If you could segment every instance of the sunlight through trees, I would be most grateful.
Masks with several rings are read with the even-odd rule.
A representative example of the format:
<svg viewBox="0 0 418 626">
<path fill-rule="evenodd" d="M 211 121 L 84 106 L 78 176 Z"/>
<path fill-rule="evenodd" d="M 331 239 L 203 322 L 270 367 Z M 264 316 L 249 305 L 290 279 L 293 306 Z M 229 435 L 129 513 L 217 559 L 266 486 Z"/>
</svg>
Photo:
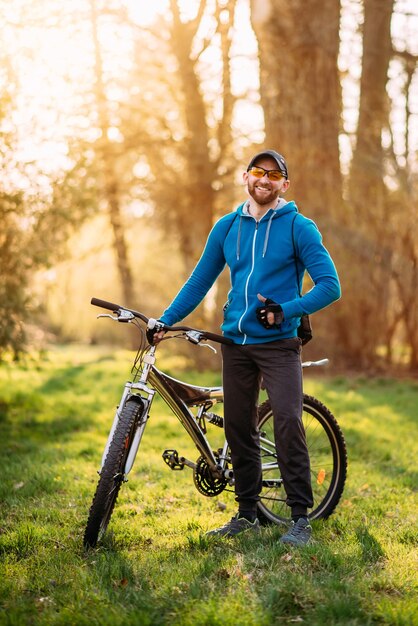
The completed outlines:
<svg viewBox="0 0 418 626">
<path fill-rule="evenodd" d="M 302 212 L 316 220 L 336 261 L 342 278 L 343 298 L 337 307 L 314 318 L 317 345 L 345 365 L 374 368 L 389 365 L 418 367 L 418 253 L 417 198 L 418 102 L 417 98 L 418 10 L 412 0 L 327 0 L 321 3 L 287 2 L 283 0 L 165 0 L 152 4 L 143 0 L 75 0 L 71 3 L 22 0 L 0 2 L 2 66 L 0 111 L 2 168 L 0 254 L 0 305 L 5 321 L 0 340 L 2 349 L 22 350 L 27 323 L 60 339 L 94 340 L 94 330 L 84 313 L 70 328 L 60 312 L 64 303 L 80 313 L 85 311 L 90 294 L 116 299 L 158 315 L 191 271 L 215 218 L 233 209 L 245 195 L 240 176 L 250 155 L 263 146 L 276 148 L 288 157 L 292 194 Z M 217 329 L 227 285 L 222 283 L 194 316 L 195 322 Z"/>
</svg>

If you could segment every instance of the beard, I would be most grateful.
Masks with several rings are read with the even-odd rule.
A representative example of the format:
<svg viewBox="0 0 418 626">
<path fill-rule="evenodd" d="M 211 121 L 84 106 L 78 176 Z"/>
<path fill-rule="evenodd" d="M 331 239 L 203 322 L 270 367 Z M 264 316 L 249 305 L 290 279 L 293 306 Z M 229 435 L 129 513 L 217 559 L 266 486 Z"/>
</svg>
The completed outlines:
<svg viewBox="0 0 418 626">
<path fill-rule="evenodd" d="M 261 206 L 273 203 L 278 199 L 280 191 L 279 189 L 273 189 L 270 184 L 262 183 L 259 179 L 255 183 L 248 181 L 248 191 L 249 195 L 253 198 L 256 203 Z"/>
</svg>

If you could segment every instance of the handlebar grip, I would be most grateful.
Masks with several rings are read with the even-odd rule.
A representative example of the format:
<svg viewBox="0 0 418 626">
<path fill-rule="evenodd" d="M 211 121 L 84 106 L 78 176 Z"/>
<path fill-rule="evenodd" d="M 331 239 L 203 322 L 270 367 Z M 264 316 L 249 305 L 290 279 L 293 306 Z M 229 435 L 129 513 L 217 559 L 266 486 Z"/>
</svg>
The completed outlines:
<svg viewBox="0 0 418 626">
<path fill-rule="evenodd" d="M 121 305 L 116 304 L 103 300 L 93 297 L 91 300 L 91 304 L 95 306 L 107 309 L 113 312 L 123 308 Z"/>
<path fill-rule="evenodd" d="M 204 331 L 206 332 L 203 333 L 204 338 L 210 340 L 223 344 L 228 345 L 233 345 L 234 343 L 232 340 L 225 337 L 224 336 L 209 332 Z"/>
</svg>

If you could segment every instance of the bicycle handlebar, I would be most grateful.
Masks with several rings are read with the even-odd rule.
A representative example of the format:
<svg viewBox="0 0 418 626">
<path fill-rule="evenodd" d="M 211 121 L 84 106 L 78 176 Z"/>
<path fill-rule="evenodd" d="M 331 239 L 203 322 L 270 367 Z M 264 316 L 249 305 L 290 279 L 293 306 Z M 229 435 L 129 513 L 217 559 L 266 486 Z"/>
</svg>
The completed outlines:
<svg viewBox="0 0 418 626">
<path fill-rule="evenodd" d="M 95 306 L 103 308 L 111 311 L 114 312 L 119 311 L 117 310 L 122 309 L 129 310 L 120 305 L 103 300 L 93 297 L 91 300 L 91 304 Z M 147 319 L 141 314 L 141 318 L 144 317 L 144 321 Z M 134 313 L 133 311 L 130 312 Z"/>
<path fill-rule="evenodd" d="M 231 345 L 235 342 L 225 337 L 208 331 L 199 330 L 191 327 L 181 325 L 171 326 L 163 324 L 163 330 L 171 332 L 182 331 L 188 332 L 193 331 L 199 333 L 202 339 L 210 340 L 218 343 L 222 343 L 226 345 Z M 93 297 L 91 300 L 92 305 L 116 312 L 123 310 L 127 311 L 147 324 L 150 318 L 139 312 L 114 303 Z"/>
</svg>

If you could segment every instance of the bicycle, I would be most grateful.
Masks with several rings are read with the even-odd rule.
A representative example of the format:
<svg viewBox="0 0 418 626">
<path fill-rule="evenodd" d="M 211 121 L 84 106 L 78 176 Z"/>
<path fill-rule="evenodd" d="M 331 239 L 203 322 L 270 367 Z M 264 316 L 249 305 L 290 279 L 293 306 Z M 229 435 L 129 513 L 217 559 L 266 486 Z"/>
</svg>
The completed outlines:
<svg viewBox="0 0 418 626">
<path fill-rule="evenodd" d="M 183 338 L 195 345 L 207 346 L 216 352 L 215 347 L 204 342 L 232 343 L 229 339 L 213 333 L 184 326 L 167 326 L 137 311 L 92 297 L 91 304 L 112 311 L 113 315 L 107 313 L 98 315 L 123 323 L 132 323 L 140 330 L 141 340 L 132 368 L 133 380 L 126 382 L 103 453 L 98 483 L 90 509 L 84 535 L 84 547 L 89 548 L 95 547 L 107 530 L 122 483 L 127 481 L 147 424 L 154 395 L 158 393 L 179 420 L 196 446 L 199 455 L 195 463 L 181 455 L 175 449 L 166 449 L 161 456 L 171 470 L 182 470 L 186 467 L 191 468 L 195 486 L 202 495 L 212 497 L 233 488 L 234 480 L 227 440 L 221 448 L 213 449 L 207 437 L 208 427 L 223 428 L 223 417 L 211 410 L 223 401 L 222 387 L 196 386 L 170 376 L 155 367 L 157 345 L 149 345 L 145 337 L 144 326 L 166 330 L 167 338 Z M 303 394 L 303 419 L 310 456 L 314 504 L 309 514 L 310 519 L 326 518 L 331 515 L 340 500 L 346 479 L 347 455 L 343 434 L 335 418 L 326 406 L 314 397 Z M 267 399 L 259 407 L 259 421 L 263 479 L 257 516 L 262 524 L 289 522 L 288 506 L 278 465 L 274 441 L 272 411 Z M 303 362 L 303 368 L 323 365 L 329 360 Z"/>
</svg>

